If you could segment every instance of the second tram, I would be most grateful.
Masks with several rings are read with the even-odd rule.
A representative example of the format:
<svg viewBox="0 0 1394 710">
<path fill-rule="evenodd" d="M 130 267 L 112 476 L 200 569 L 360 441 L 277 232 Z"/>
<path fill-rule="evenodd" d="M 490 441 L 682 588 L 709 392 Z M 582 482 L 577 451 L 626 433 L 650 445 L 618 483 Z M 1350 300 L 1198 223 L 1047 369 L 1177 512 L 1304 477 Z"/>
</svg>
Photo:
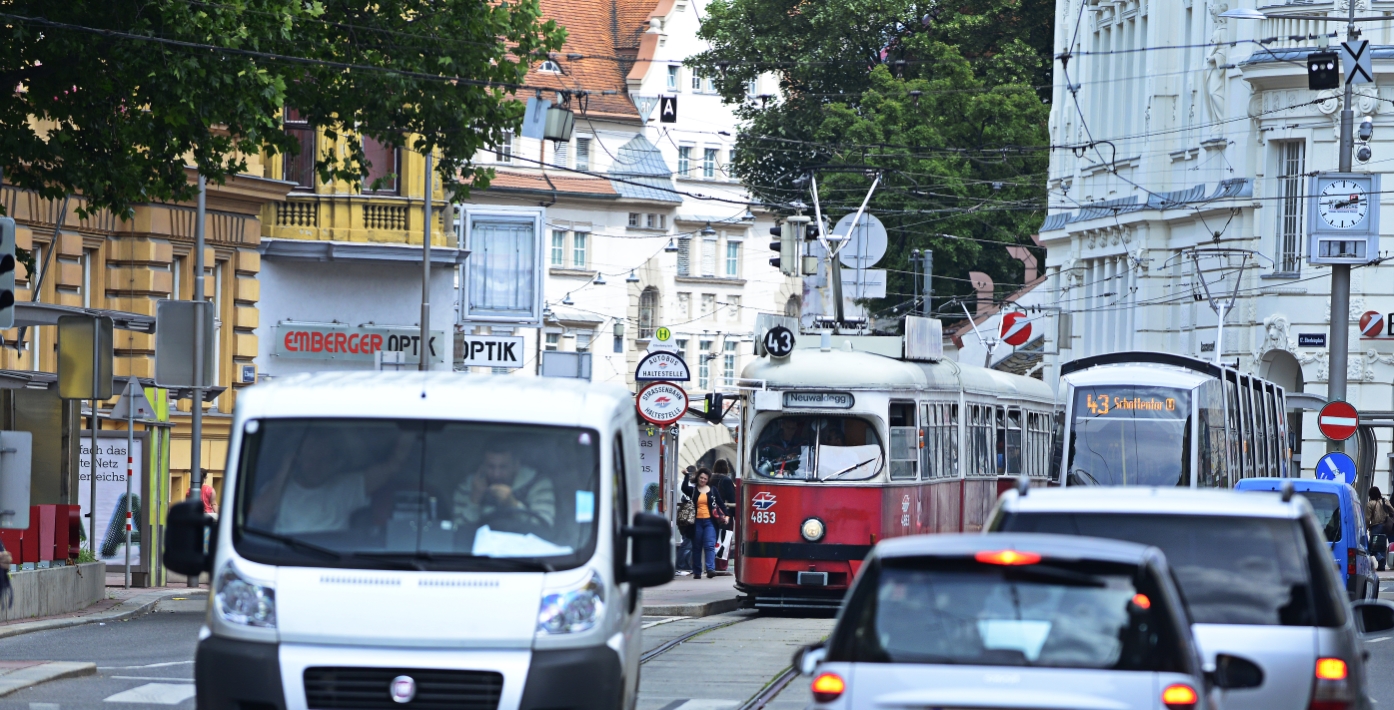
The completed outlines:
<svg viewBox="0 0 1394 710">
<path fill-rule="evenodd" d="M 797 349 L 784 358 L 762 357 L 744 370 L 742 384 L 747 401 L 741 424 L 741 499 L 736 570 L 738 589 L 753 597 L 757 608 L 835 608 L 868 551 L 878 540 L 907 534 L 980 530 L 1000 491 L 1021 475 L 1046 480 L 1051 470 L 1055 396 L 1040 380 L 943 360 L 915 362 L 850 349 Z"/>
<path fill-rule="evenodd" d="M 1060 400 L 1065 409 L 1064 450 L 1056 473 L 1063 485 L 1138 485 L 1230 488 L 1240 479 L 1260 476 L 1285 477 L 1294 475 L 1287 426 L 1285 393 L 1281 386 L 1227 367 L 1179 355 L 1153 352 L 1123 352 L 1080 358 L 1061 367 Z"/>
</svg>

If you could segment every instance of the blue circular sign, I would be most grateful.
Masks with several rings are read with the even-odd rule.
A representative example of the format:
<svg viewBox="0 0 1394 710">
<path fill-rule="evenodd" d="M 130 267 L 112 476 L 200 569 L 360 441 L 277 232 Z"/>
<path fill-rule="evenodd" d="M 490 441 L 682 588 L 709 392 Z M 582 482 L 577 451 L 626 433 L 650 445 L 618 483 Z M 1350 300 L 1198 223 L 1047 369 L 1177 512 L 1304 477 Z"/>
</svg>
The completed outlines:
<svg viewBox="0 0 1394 710">
<path fill-rule="evenodd" d="M 1316 467 L 1316 478 L 1323 480 L 1341 480 L 1348 484 L 1354 485 L 1357 477 L 1356 464 L 1348 455 L 1338 452 L 1333 452 L 1327 454 L 1320 459 Z"/>
</svg>

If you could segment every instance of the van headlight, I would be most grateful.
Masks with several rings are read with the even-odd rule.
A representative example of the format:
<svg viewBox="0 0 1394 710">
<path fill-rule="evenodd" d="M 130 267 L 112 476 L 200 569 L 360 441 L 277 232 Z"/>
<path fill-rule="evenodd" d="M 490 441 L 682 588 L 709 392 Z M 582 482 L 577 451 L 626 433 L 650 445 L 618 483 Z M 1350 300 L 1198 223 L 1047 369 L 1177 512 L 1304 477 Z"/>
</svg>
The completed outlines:
<svg viewBox="0 0 1394 710">
<path fill-rule="evenodd" d="M 276 618 L 275 591 L 273 587 L 248 581 L 240 576 L 231 567 L 227 567 L 219 577 L 216 586 L 214 601 L 215 608 L 220 618 L 228 623 L 255 627 L 276 628 Z"/>
<path fill-rule="evenodd" d="M 580 586 L 568 590 L 548 593 L 543 596 L 540 606 L 537 627 L 537 632 L 552 635 L 582 632 L 594 628 L 604 612 L 604 585 L 598 574 L 594 570 L 588 580 Z"/>
</svg>

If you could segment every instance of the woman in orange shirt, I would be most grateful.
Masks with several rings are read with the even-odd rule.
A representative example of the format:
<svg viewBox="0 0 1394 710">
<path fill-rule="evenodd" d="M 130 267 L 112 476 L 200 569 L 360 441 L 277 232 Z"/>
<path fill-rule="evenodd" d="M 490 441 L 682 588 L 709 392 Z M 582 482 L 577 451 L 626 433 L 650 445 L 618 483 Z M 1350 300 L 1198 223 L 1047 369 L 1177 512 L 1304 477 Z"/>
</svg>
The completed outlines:
<svg viewBox="0 0 1394 710">
<path fill-rule="evenodd" d="M 694 579 L 701 579 L 704 563 L 710 577 L 715 570 L 716 523 L 725 517 L 725 502 L 717 488 L 710 485 L 711 472 L 704 467 L 698 470 L 694 481 L 685 481 L 682 486 L 682 491 L 695 503 L 696 515 L 693 538 L 692 570 Z"/>
</svg>

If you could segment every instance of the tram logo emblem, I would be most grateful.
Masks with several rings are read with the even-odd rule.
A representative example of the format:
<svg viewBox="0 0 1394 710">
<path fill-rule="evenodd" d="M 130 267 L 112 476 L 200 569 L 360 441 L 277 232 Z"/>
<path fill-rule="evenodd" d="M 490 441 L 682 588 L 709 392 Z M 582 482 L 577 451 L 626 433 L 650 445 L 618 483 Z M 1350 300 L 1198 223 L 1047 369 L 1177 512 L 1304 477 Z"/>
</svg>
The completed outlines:
<svg viewBox="0 0 1394 710">
<path fill-rule="evenodd" d="M 753 496 L 751 502 L 753 507 L 759 511 L 767 511 L 775 505 L 777 500 L 774 494 L 767 492 L 759 492 Z"/>
<path fill-rule="evenodd" d="M 910 504 L 910 497 L 908 494 L 903 497 L 901 508 L 903 513 L 909 512 Z"/>
</svg>

